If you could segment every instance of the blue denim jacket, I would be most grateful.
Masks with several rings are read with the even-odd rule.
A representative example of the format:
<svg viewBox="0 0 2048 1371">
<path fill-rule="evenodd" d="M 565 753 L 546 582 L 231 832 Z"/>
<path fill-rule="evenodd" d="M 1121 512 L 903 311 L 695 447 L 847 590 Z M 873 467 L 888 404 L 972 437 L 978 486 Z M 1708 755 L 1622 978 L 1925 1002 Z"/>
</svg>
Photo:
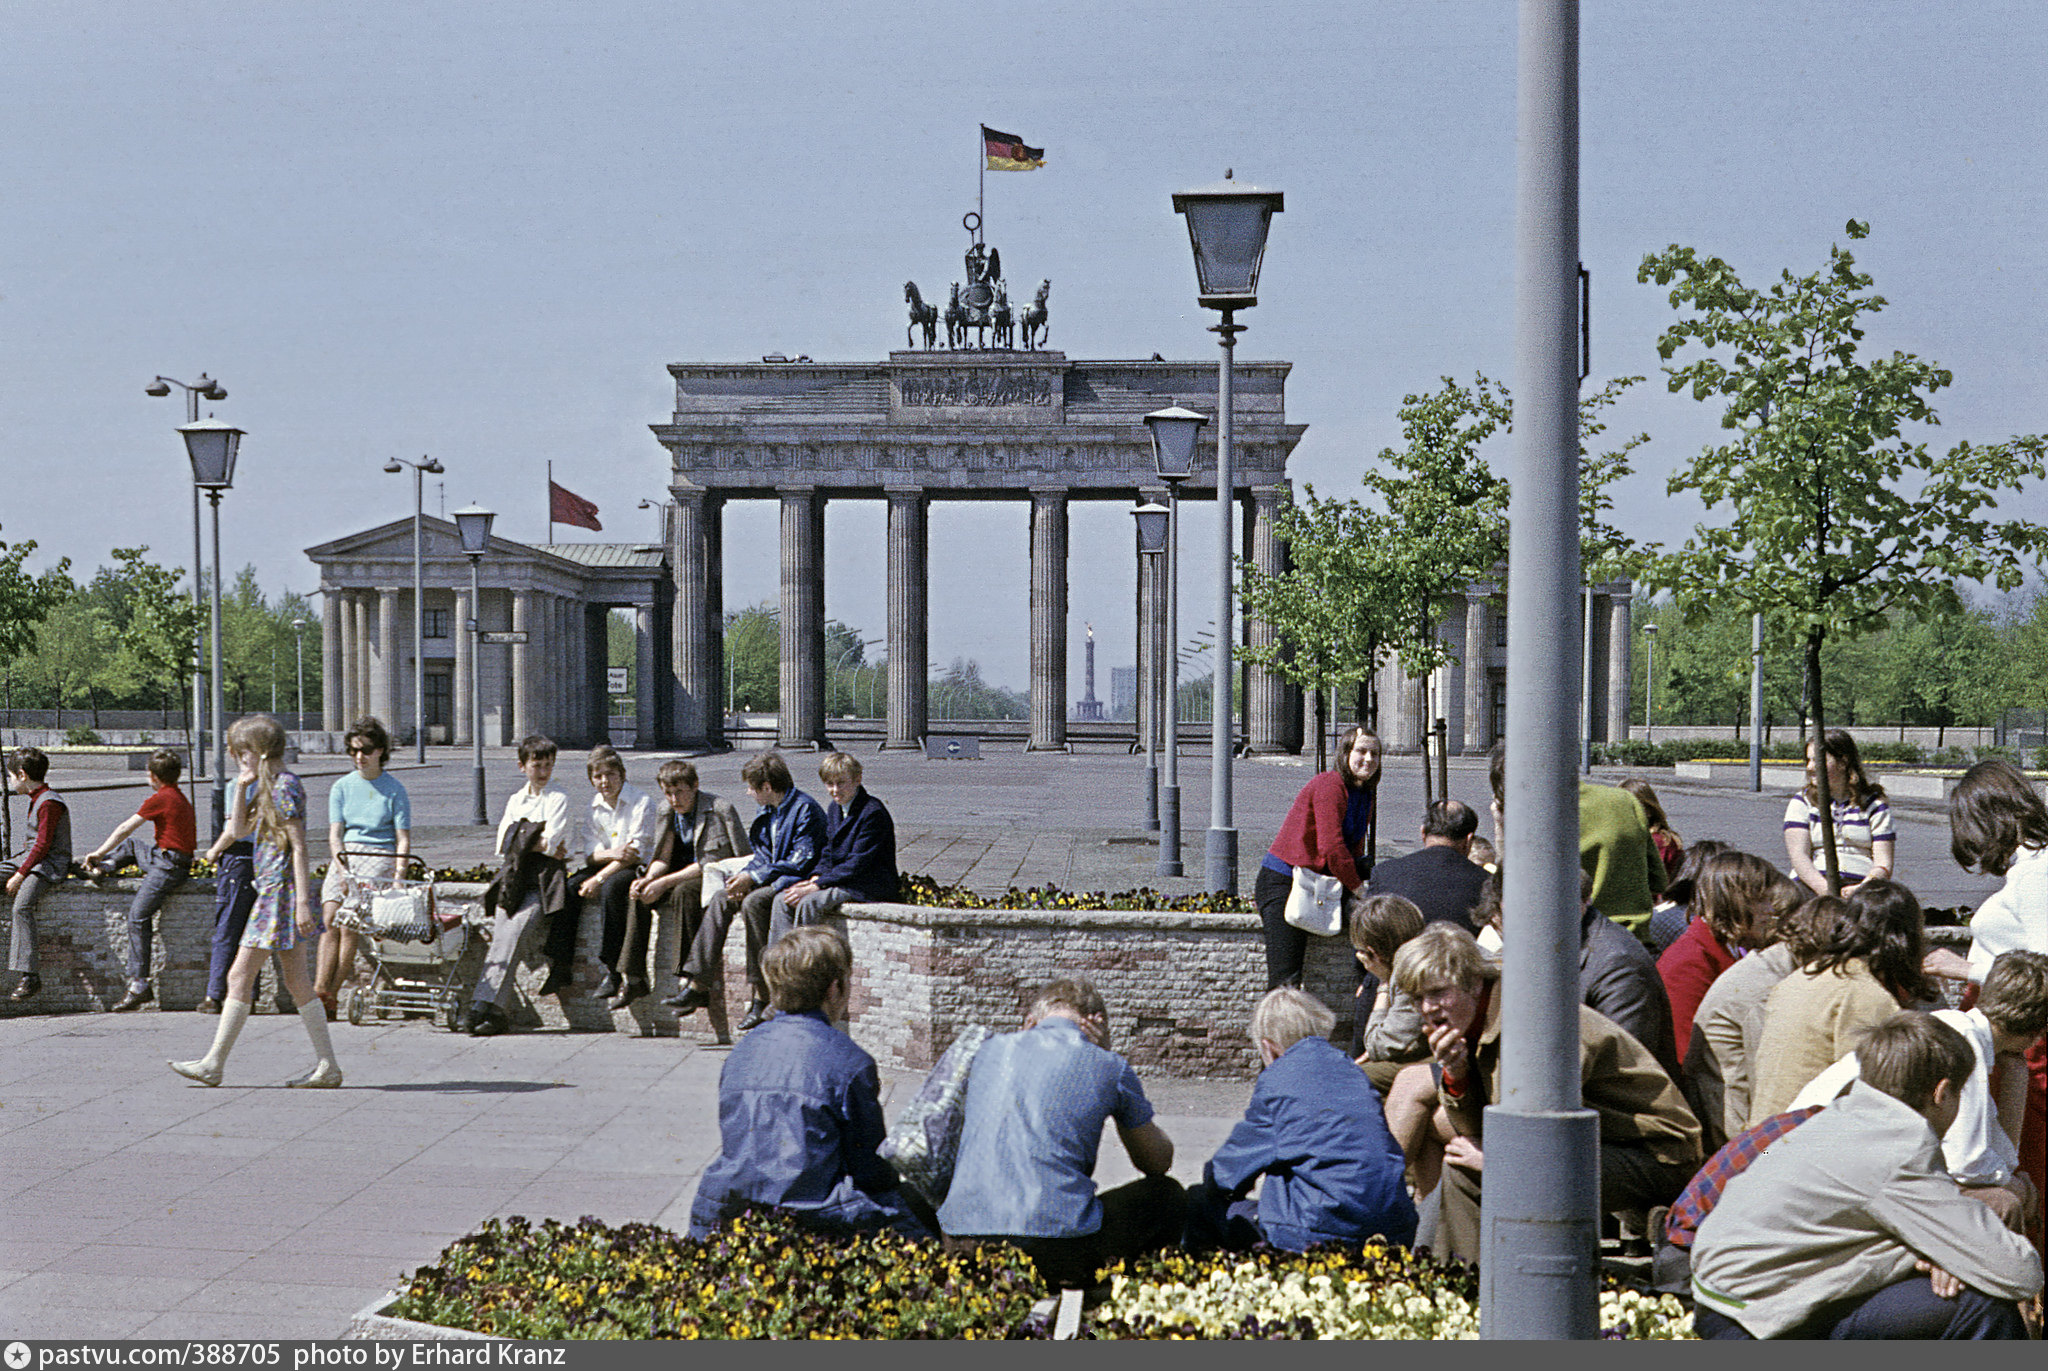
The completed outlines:
<svg viewBox="0 0 2048 1371">
<path fill-rule="evenodd" d="M 828 1233 L 889 1228 L 913 1236 L 926 1234 L 898 1193 L 896 1173 L 876 1152 L 886 1134 L 875 1059 L 817 1013 L 779 1013 L 739 1041 L 722 1069 L 719 1087 L 720 1154 L 704 1172 L 692 1205 L 689 1234 L 702 1238 L 748 1203 L 796 1210 L 805 1226 Z"/>
<path fill-rule="evenodd" d="M 810 876 L 824 848 L 827 827 L 825 812 L 812 797 L 793 787 L 774 808 L 763 808 L 750 827 L 749 840 L 755 854 L 745 870 L 759 885 L 777 892 Z"/>
<path fill-rule="evenodd" d="M 1215 1211 L 1247 1192 L 1258 1175 L 1267 1177 L 1258 1201 L 1257 1225 L 1275 1247 L 1298 1250 L 1323 1241 L 1358 1242 L 1377 1234 L 1404 1246 L 1413 1240 L 1418 1215 L 1404 1187 L 1404 1156 L 1388 1130 L 1377 1091 L 1355 1062 L 1325 1039 L 1310 1036 L 1295 1043 L 1259 1075 L 1244 1117 L 1205 1168 L 1204 1185 L 1193 1202 Z"/>
</svg>

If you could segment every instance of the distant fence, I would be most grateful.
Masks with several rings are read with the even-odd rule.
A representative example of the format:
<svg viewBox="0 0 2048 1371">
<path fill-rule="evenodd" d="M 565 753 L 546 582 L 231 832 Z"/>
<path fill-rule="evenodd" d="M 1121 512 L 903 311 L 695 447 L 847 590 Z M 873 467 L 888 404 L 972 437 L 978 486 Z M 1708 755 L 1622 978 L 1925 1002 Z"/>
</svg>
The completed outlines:
<svg viewBox="0 0 2048 1371">
<path fill-rule="evenodd" d="M 1919 726 L 1854 724 L 1844 729 L 1861 744 L 1876 742 L 1907 742 L 1927 748 L 1950 747 L 1972 748 L 1993 745 L 2039 745 L 2041 734 L 2039 728 L 1973 727 L 1950 727 L 1943 729 Z M 1750 731 L 1746 723 L 1738 727 L 1693 725 L 1632 725 L 1628 734 L 1634 740 L 1665 743 L 1681 740 L 1727 738 L 1747 749 Z M 1764 731 L 1764 743 L 1796 741 L 1801 735 L 1797 723 L 1768 724 Z"/>
</svg>

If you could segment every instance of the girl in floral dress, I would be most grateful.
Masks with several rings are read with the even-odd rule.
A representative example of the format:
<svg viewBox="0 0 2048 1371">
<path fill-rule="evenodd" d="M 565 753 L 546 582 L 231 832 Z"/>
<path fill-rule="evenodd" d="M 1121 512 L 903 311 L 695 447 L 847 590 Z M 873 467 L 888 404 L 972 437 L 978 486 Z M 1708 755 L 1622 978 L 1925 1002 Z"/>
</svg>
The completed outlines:
<svg viewBox="0 0 2048 1371">
<path fill-rule="evenodd" d="M 220 1085 L 225 1061 L 249 1015 L 260 968 L 272 952 L 280 953 L 278 965 L 316 1052 L 317 1060 L 311 1071 L 286 1083 L 294 1087 L 336 1088 L 343 1078 L 334 1056 L 324 1008 L 314 991 L 299 943 L 319 936 L 318 889 L 309 879 L 304 820 L 306 801 L 301 779 L 283 768 L 286 734 L 276 719 L 258 714 L 239 720 L 229 730 L 226 742 L 238 761 L 241 782 L 231 823 L 238 838 L 254 837 L 254 881 L 257 897 L 228 977 L 228 988 L 213 1046 L 202 1059 L 168 1063 L 174 1071 L 206 1086 Z"/>
</svg>

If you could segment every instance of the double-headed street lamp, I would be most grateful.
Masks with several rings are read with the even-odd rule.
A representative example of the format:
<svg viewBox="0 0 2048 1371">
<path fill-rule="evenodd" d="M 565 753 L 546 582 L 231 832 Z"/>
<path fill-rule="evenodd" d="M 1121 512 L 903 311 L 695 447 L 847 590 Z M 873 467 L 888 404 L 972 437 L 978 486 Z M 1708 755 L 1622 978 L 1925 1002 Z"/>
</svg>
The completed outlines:
<svg viewBox="0 0 2048 1371">
<path fill-rule="evenodd" d="M 1147 654 L 1151 668 L 1147 679 L 1139 684 L 1145 700 L 1144 713 L 1148 722 L 1146 742 L 1147 756 L 1145 791 L 1148 831 L 1161 831 L 1161 812 L 1158 763 L 1161 738 L 1161 682 L 1163 675 L 1162 653 L 1156 647 L 1158 638 L 1148 612 L 1141 630 L 1155 645 Z M 1161 589 L 1161 565 L 1168 542 L 1170 513 L 1167 507 L 1149 500 L 1131 510 L 1136 527 L 1138 549 L 1155 590 L 1145 601 L 1148 611 Z"/>
<path fill-rule="evenodd" d="M 471 635 L 470 667 L 471 727 L 473 742 L 473 824 L 488 825 L 485 773 L 483 759 L 483 727 L 480 684 L 481 672 L 480 652 L 482 647 L 479 563 L 489 545 L 494 512 L 476 504 L 453 512 L 463 551 L 470 563 L 471 617 L 462 629 Z"/>
<path fill-rule="evenodd" d="M 413 525 L 414 650 L 416 762 L 426 763 L 426 723 L 424 705 L 424 611 L 423 584 L 423 474 L 440 474 L 445 471 L 435 458 L 425 457 L 418 462 L 393 457 L 382 467 L 387 474 L 397 474 L 409 466 L 415 474 L 415 513 Z"/>
<path fill-rule="evenodd" d="M 1218 650 L 1213 701 L 1211 825 L 1206 844 L 1206 885 L 1212 892 L 1235 895 L 1237 888 L 1236 838 L 1231 799 L 1232 727 L 1234 456 L 1234 344 L 1243 327 L 1234 323 L 1234 312 L 1257 305 L 1256 288 L 1272 215 L 1284 210 L 1283 194 L 1233 182 L 1228 171 L 1222 184 L 1172 195 L 1173 208 L 1186 219 L 1197 272 L 1199 304 L 1221 311 L 1221 321 L 1210 330 L 1219 333 L 1222 351 L 1218 389 L 1217 494 L 1219 521 L 1218 604 Z"/>
<path fill-rule="evenodd" d="M 1156 874 L 1161 877 L 1184 876 L 1181 849 L 1181 817 L 1177 765 L 1179 732 L 1178 553 L 1178 488 L 1193 475 L 1199 433 L 1207 417 L 1178 406 L 1148 414 L 1144 419 L 1151 433 L 1156 473 L 1167 483 L 1169 494 L 1164 552 L 1168 615 L 1165 690 L 1165 774 L 1160 796 L 1161 835 Z"/>
<path fill-rule="evenodd" d="M 195 630 L 191 706 L 194 777 L 203 777 L 205 773 L 204 746 L 204 694 L 203 645 L 198 635 L 203 629 Z M 216 402 L 227 398 L 227 392 L 217 381 L 202 373 L 199 382 L 190 384 L 159 375 L 145 389 L 145 394 L 158 398 L 169 396 L 174 385 L 186 391 L 188 424 L 199 421 L 199 402 L 201 398 Z M 195 483 L 192 500 L 194 548 L 192 593 L 195 608 L 203 619 L 205 610 L 204 576 L 199 487 Z"/>
<path fill-rule="evenodd" d="M 211 507 L 213 546 L 213 571 L 211 587 L 211 715 L 214 727 L 214 773 L 212 779 L 212 802 L 213 836 L 219 836 L 226 824 L 225 770 L 226 764 L 225 730 L 221 726 L 223 712 L 221 555 L 219 506 L 222 493 L 231 488 L 242 430 L 224 421 L 209 419 L 181 425 L 196 489 L 204 491 Z"/>
</svg>

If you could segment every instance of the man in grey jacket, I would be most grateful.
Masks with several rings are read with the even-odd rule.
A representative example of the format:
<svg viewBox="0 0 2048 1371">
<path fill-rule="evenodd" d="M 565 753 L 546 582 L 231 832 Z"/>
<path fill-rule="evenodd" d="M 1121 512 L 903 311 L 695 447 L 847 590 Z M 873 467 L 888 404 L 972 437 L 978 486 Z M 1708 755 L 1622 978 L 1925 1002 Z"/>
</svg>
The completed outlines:
<svg viewBox="0 0 2048 1371">
<path fill-rule="evenodd" d="M 1869 1032 L 1857 1049 L 1862 1078 L 1830 1107 L 1780 1140 L 1733 1180 L 1699 1229 L 1691 1258 L 1697 1329 L 1703 1338 L 2026 1338 L 2017 1304 L 2042 1290 L 2042 1264 L 2029 1242 L 2006 1229 L 1988 1207 L 1965 1196 L 1941 1163 L 1941 1137 L 1956 1119 L 1962 1087 L 1975 1067 L 1974 1052 L 1960 1033 L 1929 1015 L 1908 1010 Z"/>
</svg>

